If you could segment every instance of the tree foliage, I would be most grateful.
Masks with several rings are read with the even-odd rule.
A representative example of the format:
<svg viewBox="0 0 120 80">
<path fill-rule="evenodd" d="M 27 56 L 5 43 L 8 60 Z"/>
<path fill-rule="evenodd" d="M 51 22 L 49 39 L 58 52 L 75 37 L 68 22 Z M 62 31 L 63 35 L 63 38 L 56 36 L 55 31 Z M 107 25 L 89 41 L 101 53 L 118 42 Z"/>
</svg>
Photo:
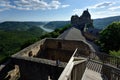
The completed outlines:
<svg viewBox="0 0 120 80">
<path fill-rule="evenodd" d="M 1 23 L 0 26 L 0 63 L 7 59 L 8 57 L 24 48 L 37 41 L 39 36 L 41 36 L 44 32 L 42 29 L 36 26 L 29 25 L 24 23 L 16 22 L 11 22 L 13 23 L 9 22 L 3 22 L 5 23 Z"/>
<path fill-rule="evenodd" d="M 103 51 L 109 52 L 111 50 L 112 51 L 113 50 L 118 51 L 120 48 L 120 22 L 115 22 L 113 23 L 108 26 L 102 31 L 100 33 L 100 37 L 99 42 L 100 40 L 100 45 Z"/>
<path fill-rule="evenodd" d="M 24 48 L 38 40 L 37 36 L 38 38 L 38 34 L 36 33 L 33 34 L 33 32 L 25 31 L 4 31 L 0 30 L 0 61 L 5 59 L 15 53 Z"/>
<path fill-rule="evenodd" d="M 51 29 L 61 28 L 66 25 L 71 23 L 69 22 L 71 21 L 52 21 L 43 26 L 46 28 Z"/>
<path fill-rule="evenodd" d="M 111 55 L 120 57 L 120 50 L 118 51 L 110 51 L 110 53 Z"/>
</svg>

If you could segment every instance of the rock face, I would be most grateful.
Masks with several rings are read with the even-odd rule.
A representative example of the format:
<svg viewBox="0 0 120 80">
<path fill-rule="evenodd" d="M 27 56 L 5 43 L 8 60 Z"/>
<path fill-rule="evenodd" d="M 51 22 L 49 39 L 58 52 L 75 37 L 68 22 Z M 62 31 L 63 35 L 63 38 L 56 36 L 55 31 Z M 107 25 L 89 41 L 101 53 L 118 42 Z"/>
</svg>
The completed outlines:
<svg viewBox="0 0 120 80">
<path fill-rule="evenodd" d="M 71 22 L 72 26 L 77 28 L 83 31 L 85 27 L 86 28 L 93 27 L 93 19 L 92 21 L 91 16 L 88 10 L 89 9 L 85 10 L 81 16 L 80 17 L 77 15 L 73 15 L 71 18 Z"/>
</svg>

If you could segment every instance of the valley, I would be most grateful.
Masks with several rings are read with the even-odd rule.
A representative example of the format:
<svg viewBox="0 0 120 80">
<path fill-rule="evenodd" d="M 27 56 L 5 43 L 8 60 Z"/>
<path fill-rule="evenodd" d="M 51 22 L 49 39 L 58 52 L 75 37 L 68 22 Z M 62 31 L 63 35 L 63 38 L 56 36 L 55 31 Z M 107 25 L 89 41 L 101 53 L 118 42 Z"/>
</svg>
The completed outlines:
<svg viewBox="0 0 120 80">
<path fill-rule="evenodd" d="M 61 33 L 56 32 L 52 32 L 56 29 L 57 29 L 61 28 L 70 23 L 70 21 L 59 21 L 43 22 L 17 22 L 17 21 L 15 22 L 11 21 L 7 22 L 9 21 L 0 23 L 0 63 L 4 61 L 7 58 L 13 54 L 30 45 L 31 44 L 32 44 L 37 41 L 46 36 L 47 37 L 51 36 L 50 35 L 55 37 L 59 35 Z M 115 21 L 120 21 L 120 16 L 116 16 L 114 17 L 104 18 L 100 19 L 96 19 L 93 21 L 94 25 L 94 28 L 99 29 L 104 29 L 106 26 Z M 44 35 L 45 34 L 47 35 Z"/>
</svg>

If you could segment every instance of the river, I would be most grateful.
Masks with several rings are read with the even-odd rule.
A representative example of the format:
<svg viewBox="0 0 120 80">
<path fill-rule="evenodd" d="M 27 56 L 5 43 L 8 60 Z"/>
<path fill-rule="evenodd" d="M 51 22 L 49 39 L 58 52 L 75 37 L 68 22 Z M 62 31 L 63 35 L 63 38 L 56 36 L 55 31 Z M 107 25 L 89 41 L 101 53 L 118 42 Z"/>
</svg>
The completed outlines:
<svg viewBox="0 0 120 80">
<path fill-rule="evenodd" d="M 39 27 L 45 31 L 47 32 L 51 32 L 55 30 L 52 29 L 49 29 L 44 27 L 44 25 L 40 25 Z"/>
</svg>

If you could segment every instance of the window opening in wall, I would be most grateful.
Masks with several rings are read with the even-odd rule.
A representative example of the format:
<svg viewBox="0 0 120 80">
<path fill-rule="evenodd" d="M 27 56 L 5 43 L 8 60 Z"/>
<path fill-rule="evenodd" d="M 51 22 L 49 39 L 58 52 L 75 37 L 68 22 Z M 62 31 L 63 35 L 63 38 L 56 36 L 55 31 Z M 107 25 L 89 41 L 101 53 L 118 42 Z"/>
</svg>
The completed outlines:
<svg viewBox="0 0 120 80">
<path fill-rule="evenodd" d="M 56 47 L 61 48 L 62 48 L 62 46 L 61 42 L 58 42 L 58 46 Z"/>
<path fill-rule="evenodd" d="M 30 57 L 32 56 L 32 52 L 31 50 L 28 54 L 29 58 Z"/>
</svg>

